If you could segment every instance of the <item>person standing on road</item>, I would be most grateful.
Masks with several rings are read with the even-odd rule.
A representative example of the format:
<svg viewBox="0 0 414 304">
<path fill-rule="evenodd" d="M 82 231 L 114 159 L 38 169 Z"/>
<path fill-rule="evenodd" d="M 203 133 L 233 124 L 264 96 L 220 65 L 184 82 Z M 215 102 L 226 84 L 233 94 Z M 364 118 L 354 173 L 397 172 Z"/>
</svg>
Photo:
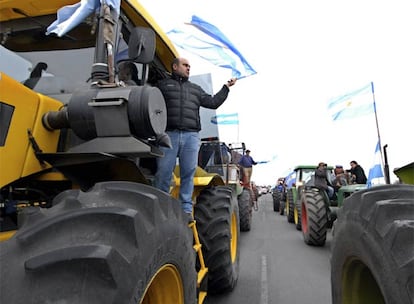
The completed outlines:
<svg viewBox="0 0 414 304">
<path fill-rule="evenodd" d="M 359 184 L 366 184 L 367 180 L 365 173 L 362 167 L 354 160 L 350 162 L 351 169 L 347 170 L 351 175 L 351 178 L 354 183 Z"/>
<path fill-rule="evenodd" d="M 160 80 L 156 85 L 162 93 L 165 100 L 167 111 L 167 125 L 166 132 L 171 140 L 172 148 L 160 147 L 165 156 L 157 159 L 157 169 L 154 182 L 156 187 L 168 193 L 172 179 L 172 174 L 176 164 L 177 156 L 180 167 L 180 188 L 179 199 L 182 204 L 182 208 L 184 212 L 191 215 L 193 210 L 193 206 L 192 197 L 194 185 L 193 179 L 197 164 L 200 141 L 199 132 L 201 128 L 199 111 L 200 107 L 216 109 L 226 100 L 229 92 L 229 88 L 236 83 L 236 78 L 231 78 L 216 94 L 212 96 L 208 94 L 198 85 L 189 81 L 190 71 L 190 64 L 188 60 L 184 58 L 175 58 L 172 63 L 172 75 L 168 78 Z"/>
<path fill-rule="evenodd" d="M 252 174 L 252 167 L 257 164 L 250 155 L 251 150 L 246 150 L 246 154 L 242 156 L 238 163 L 242 168 L 244 176 L 245 176 L 247 185 L 248 184 L 250 184 L 250 182 Z"/>
</svg>

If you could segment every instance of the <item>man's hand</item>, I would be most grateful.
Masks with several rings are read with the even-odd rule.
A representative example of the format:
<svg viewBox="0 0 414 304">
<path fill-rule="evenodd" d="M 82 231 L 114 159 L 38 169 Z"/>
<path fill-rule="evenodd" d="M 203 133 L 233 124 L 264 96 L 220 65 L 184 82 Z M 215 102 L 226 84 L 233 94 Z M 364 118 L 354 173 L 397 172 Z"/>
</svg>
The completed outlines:
<svg viewBox="0 0 414 304">
<path fill-rule="evenodd" d="M 228 80 L 227 85 L 226 83 L 227 87 L 231 87 L 232 86 L 236 83 L 237 79 L 238 78 L 230 78 L 232 79 Z"/>
</svg>

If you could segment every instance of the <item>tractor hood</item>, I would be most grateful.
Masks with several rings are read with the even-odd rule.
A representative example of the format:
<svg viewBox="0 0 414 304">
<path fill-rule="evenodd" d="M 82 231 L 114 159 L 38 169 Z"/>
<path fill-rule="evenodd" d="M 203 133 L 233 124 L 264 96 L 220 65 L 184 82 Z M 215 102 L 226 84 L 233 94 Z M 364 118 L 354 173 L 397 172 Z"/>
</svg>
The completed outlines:
<svg viewBox="0 0 414 304">
<path fill-rule="evenodd" d="M 403 183 L 408 184 L 414 184 L 414 162 L 412 162 L 402 167 L 395 169 L 394 172 L 399 178 Z"/>
</svg>

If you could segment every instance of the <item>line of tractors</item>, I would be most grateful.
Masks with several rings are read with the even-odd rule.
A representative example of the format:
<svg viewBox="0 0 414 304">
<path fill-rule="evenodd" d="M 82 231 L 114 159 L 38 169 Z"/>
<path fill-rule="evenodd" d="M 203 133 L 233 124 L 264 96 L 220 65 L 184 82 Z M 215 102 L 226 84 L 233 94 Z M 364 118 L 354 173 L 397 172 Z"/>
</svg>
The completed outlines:
<svg viewBox="0 0 414 304">
<path fill-rule="evenodd" d="M 399 182 L 395 184 L 376 185 L 369 188 L 364 184 L 352 184 L 341 186 L 333 198 L 329 198 L 327 192 L 314 186 L 314 176 L 316 166 L 302 165 L 296 166 L 288 176 L 279 178 L 272 192 L 273 210 L 281 215 L 286 215 L 287 222 L 293 224 L 297 230 L 301 231 L 305 243 L 314 246 L 325 246 L 329 229 L 332 229 L 331 258 L 331 287 L 333 303 L 351 304 L 358 303 L 413 303 L 414 275 L 414 162 L 393 171 L 399 177 Z M 327 167 L 328 172 L 332 172 L 333 167 Z M 385 172 L 385 176 L 389 176 L 389 172 Z"/>
<path fill-rule="evenodd" d="M 333 223 L 337 217 L 338 208 L 342 206 L 344 199 L 359 190 L 366 188 L 366 185 L 356 184 L 351 184 L 340 187 L 333 198 L 329 198 L 326 191 L 321 191 L 314 186 L 314 174 L 317 166 L 307 165 L 297 165 L 294 169 L 287 177 L 279 178 L 277 184 L 279 187 L 272 192 L 274 211 L 278 211 L 282 215 L 286 213 L 287 222 L 294 224 L 297 230 L 302 231 L 305 243 L 317 246 L 322 246 L 326 243 L 327 229 L 332 228 Z M 332 173 L 333 167 L 327 167 L 328 172 Z"/>
</svg>

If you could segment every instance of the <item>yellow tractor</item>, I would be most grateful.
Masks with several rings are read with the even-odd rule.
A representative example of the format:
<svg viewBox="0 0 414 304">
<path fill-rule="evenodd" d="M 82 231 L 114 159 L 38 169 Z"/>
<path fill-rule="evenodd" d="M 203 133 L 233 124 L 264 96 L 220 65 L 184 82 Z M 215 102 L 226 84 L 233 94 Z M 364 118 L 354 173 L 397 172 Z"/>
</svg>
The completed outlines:
<svg viewBox="0 0 414 304">
<path fill-rule="evenodd" d="M 113 4 L 118 1 L 97 1 L 53 0 L 46 1 L 0 0 L 0 303 L 159 303 L 168 304 L 203 303 L 208 293 L 219 293 L 232 290 L 237 283 L 239 259 L 239 215 L 236 193 L 224 183 L 220 176 L 196 169 L 194 198 L 195 203 L 194 222 L 188 223 L 177 197 L 180 181 L 175 175 L 171 193 L 165 193 L 152 186 L 157 157 L 163 157 L 159 147 L 171 145 L 165 132 L 166 108 L 162 94 L 155 85 L 158 80 L 168 76 L 172 59 L 178 55 L 170 41 L 151 17 L 137 1 L 130 0 L 120 1 L 120 8 Z M 132 78 L 121 78 L 121 65 L 133 67 Z M 61 23 L 55 27 L 57 16 Z M 83 14 L 84 18 L 72 21 Z"/>
</svg>

